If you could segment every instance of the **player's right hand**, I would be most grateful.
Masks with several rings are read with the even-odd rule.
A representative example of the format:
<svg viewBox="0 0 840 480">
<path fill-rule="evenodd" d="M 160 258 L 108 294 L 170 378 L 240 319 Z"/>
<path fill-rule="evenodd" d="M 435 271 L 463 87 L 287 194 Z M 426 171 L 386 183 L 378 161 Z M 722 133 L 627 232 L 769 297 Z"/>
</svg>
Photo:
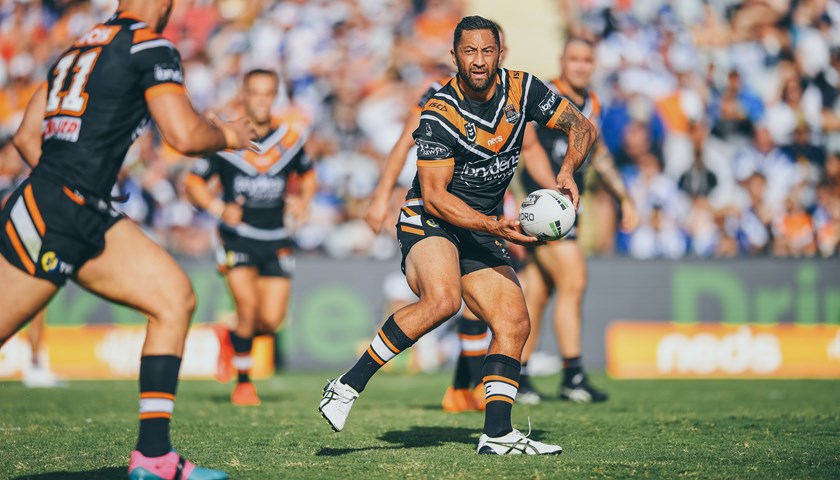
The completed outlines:
<svg viewBox="0 0 840 480">
<path fill-rule="evenodd" d="M 221 217 L 221 221 L 228 226 L 235 227 L 242 223 L 243 211 L 242 206 L 236 203 L 227 203 L 222 213 Z"/>
<path fill-rule="evenodd" d="M 236 120 L 228 122 L 224 122 L 226 127 L 235 134 L 235 140 L 228 139 L 229 143 L 228 147 L 237 150 L 246 149 L 257 150 L 256 145 L 251 141 L 258 138 L 258 135 L 254 126 L 247 117 L 243 117 Z"/>
<path fill-rule="evenodd" d="M 221 130 L 225 138 L 226 148 L 235 150 L 250 149 L 256 151 L 257 147 L 252 140 L 255 140 L 258 136 L 255 128 L 251 122 L 246 116 L 232 121 L 223 121 L 213 112 L 207 114 L 206 118 L 214 125 Z"/>
<path fill-rule="evenodd" d="M 372 199 L 364 214 L 364 220 L 372 230 L 373 232 L 377 234 L 381 232 L 383 223 L 388 214 L 388 198 L 384 196 L 374 194 Z"/>
<path fill-rule="evenodd" d="M 493 234 L 506 240 L 513 243 L 525 246 L 534 246 L 544 243 L 536 237 L 524 235 L 520 229 L 520 222 L 518 221 L 501 218 L 494 225 Z"/>
</svg>

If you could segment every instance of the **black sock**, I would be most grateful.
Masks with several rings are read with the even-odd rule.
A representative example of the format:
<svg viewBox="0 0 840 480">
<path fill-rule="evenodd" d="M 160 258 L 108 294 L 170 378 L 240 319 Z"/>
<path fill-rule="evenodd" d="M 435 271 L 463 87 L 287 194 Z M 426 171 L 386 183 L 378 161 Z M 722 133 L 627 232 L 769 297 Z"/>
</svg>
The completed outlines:
<svg viewBox="0 0 840 480">
<path fill-rule="evenodd" d="M 160 355 L 158 356 L 145 356 L 141 358 L 140 373 L 140 423 L 138 440 L 136 448 L 142 454 L 147 457 L 156 457 L 166 454 L 172 450 L 169 435 L 169 427 L 174 405 L 175 396 L 178 380 L 181 358 L 170 355 Z"/>
<path fill-rule="evenodd" d="M 252 367 L 252 358 L 251 354 L 253 343 L 253 337 L 249 338 L 244 338 L 239 336 L 234 332 L 230 330 L 230 337 L 235 355 L 233 361 L 234 366 L 237 370 L 238 375 L 237 379 L 238 383 L 245 383 L 250 382 L 249 374 Z"/>
<path fill-rule="evenodd" d="M 484 433 L 491 437 L 503 436 L 512 431 L 511 416 L 512 408 L 519 385 L 520 370 L 521 366 L 519 360 L 500 354 L 492 354 L 486 356 L 483 369 L 486 394 L 486 405 Z"/>
<path fill-rule="evenodd" d="M 525 362 L 521 364 L 520 375 L 520 381 L 519 379 L 520 386 L 520 390 L 525 389 L 521 387 L 526 387 L 530 388 L 530 376 L 528 370 L 528 364 L 529 363 Z"/>
<path fill-rule="evenodd" d="M 482 384 L 482 368 L 487 351 L 489 335 L 486 323 L 480 320 L 467 319 L 462 316 L 458 318 L 458 333 L 460 344 L 460 350 L 453 387 L 465 389 Z"/>
<path fill-rule="evenodd" d="M 574 380 L 576 376 L 583 373 L 582 356 L 563 358 L 563 384 L 568 384 L 575 383 Z"/>
<path fill-rule="evenodd" d="M 386 363 L 398 354 L 413 345 L 415 341 L 409 338 L 397 325 L 392 314 L 385 322 L 366 351 L 352 368 L 340 378 L 343 384 L 348 385 L 361 394 L 371 377 Z"/>
</svg>

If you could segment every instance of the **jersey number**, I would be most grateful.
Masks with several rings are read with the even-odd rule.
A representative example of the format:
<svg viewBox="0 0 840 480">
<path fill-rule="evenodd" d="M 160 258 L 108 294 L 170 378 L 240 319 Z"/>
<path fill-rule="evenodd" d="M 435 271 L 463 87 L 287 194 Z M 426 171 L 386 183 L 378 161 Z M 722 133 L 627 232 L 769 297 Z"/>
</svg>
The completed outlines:
<svg viewBox="0 0 840 480">
<path fill-rule="evenodd" d="M 78 50 L 71 51 L 59 60 L 54 71 L 54 78 L 49 92 L 46 109 L 46 115 L 65 114 L 73 116 L 81 116 L 87 107 L 88 95 L 84 90 L 97 59 L 101 52 L 101 47 L 86 52 L 80 55 Z M 66 79 L 72 68 L 74 74 L 68 90 L 62 91 Z"/>
</svg>

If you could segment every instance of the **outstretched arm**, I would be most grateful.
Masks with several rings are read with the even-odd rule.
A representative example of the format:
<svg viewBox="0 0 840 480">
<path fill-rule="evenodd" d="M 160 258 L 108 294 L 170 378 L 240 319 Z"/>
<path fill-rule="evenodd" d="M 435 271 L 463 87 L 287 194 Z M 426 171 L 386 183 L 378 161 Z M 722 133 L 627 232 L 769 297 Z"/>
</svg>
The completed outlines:
<svg viewBox="0 0 840 480">
<path fill-rule="evenodd" d="M 622 218 L 621 226 L 623 231 L 633 231 L 638 225 L 638 215 L 634 205 L 628 195 L 624 182 L 619 173 L 612 157 L 608 150 L 600 140 L 596 144 L 592 160 L 592 166 L 603 181 L 607 189 L 619 203 L 621 208 Z"/>
<path fill-rule="evenodd" d="M 42 152 L 42 126 L 45 111 L 47 94 L 46 83 L 40 88 L 39 88 L 30 100 L 21 123 L 13 138 L 13 144 L 25 162 L 33 169 L 38 163 Z"/>
<path fill-rule="evenodd" d="M 251 147 L 250 140 L 256 137 L 256 132 L 250 122 L 244 118 L 231 122 L 223 122 L 215 117 L 203 117 L 196 112 L 185 92 L 177 88 L 157 94 L 147 91 L 147 102 L 150 113 L 167 143 L 179 152 L 193 156 L 229 149 L 243 149 Z"/>
<path fill-rule="evenodd" d="M 376 234 L 382 230 L 382 225 L 388 213 L 388 203 L 397 179 L 405 164 L 408 153 L 415 146 L 412 134 L 419 123 L 421 110 L 416 109 L 406 121 L 399 139 L 390 152 L 378 183 L 371 197 L 371 201 L 364 214 L 364 220 Z"/>
</svg>

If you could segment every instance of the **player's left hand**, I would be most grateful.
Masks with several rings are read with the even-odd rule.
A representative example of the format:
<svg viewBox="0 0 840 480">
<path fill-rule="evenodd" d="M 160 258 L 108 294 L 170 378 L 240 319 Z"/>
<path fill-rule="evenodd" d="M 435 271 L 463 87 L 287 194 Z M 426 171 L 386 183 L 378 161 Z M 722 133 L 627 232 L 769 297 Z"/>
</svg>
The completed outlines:
<svg viewBox="0 0 840 480">
<path fill-rule="evenodd" d="M 577 211 L 579 207 L 579 193 L 577 185 L 573 177 L 573 173 L 569 172 L 562 168 L 556 178 L 557 183 L 556 187 L 559 192 L 569 197 Z"/>
</svg>

